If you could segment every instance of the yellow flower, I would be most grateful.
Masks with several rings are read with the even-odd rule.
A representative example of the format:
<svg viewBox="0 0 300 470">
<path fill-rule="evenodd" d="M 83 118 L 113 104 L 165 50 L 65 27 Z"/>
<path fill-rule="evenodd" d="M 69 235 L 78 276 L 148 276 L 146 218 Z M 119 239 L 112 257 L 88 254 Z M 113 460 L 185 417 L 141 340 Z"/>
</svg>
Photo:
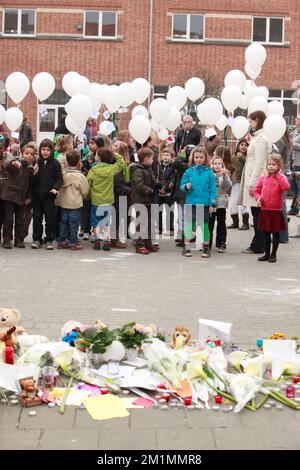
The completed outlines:
<svg viewBox="0 0 300 470">
<path fill-rule="evenodd" d="M 241 362 L 248 357 L 248 353 L 244 351 L 234 351 L 228 355 L 227 358 L 228 361 L 231 366 L 238 370 L 240 370 Z"/>
</svg>

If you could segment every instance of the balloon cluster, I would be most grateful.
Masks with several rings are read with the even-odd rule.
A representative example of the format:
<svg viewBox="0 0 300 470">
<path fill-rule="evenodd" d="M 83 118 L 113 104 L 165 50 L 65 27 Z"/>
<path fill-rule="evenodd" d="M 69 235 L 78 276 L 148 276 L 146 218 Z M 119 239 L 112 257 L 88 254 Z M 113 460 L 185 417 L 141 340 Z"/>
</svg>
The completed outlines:
<svg viewBox="0 0 300 470">
<path fill-rule="evenodd" d="M 154 130 L 163 141 L 168 137 L 169 131 L 173 132 L 179 127 L 181 120 L 181 111 L 186 104 L 188 99 L 195 103 L 199 99 L 203 97 L 205 89 L 204 81 L 197 77 L 192 77 L 186 82 L 184 87 L 174 86 L 169 89 L 166 98 L 156 98 L 150 103 L 149 110 L 143 104 L 150 96 L 151 87 L 148 81 L 143 78 L 137 78 L 131 82 L 125 82 L 117 86 L 90 82 L 88 78 L 72 70 L 62 77 L 62 88 L 71 97 L 65 108 L 67 115 L 65 125 L 72 133 L 77 134 L 84 131 L 87 119 L 97 115 L 100 108 L 103 104 L 110 113 L 114 113 L 121 108 L 127 108 L 135 103 L 129 124 L 129 130 L 133 138 L 142 145 Z M 268 102 L 269 90 L 264 86 L 256 86 L 255 79 L 260 75 L 262 67 L 266 59 L 266 50 L 260 43 L 252 43 L 245 51 L 245 71 L 249 78 L 240 70 L 232 70 L 226 74 L 220 100 L 214 97 L 208 97 L 197 106 L 197 115 L 201 123 L 207 125 L 214 125 L 222 132 L 227 125 L 231 126 L 235 138 L 241 138 L 247 133 L 249 126 L 248 118 L 238 115 L 234 120 L 233 113 L 237 108 L 248 109 L 248 115 L 255 111 L 262 110 L 267 116 L 263 126 L 269 142 L 274 143 L 282 137 L 286 129 L 286 123 L 283 117 L 284 109 L 282 104 L 276 100 Z M 7 77 L 6 84 L 6 92 L 18 106 L 30 90 L 30 83 L 26 75 L 20 72 L 14 72 Z M 39 101 L 45 101 L 53 92 L 55 88 L 55 80 L 52 75 L 46 72 L 41 72 L 34 76 L 32 83 L 32 89 Z M 6 111 L 0 104 L 0 125 L 4 120 L 10 131 L 15 131 L 22 123 L 23 115 L 19 107 L 11 107 Z M 100 131 L 108 135 L 112 131 L 106 120 L 100 124 Z M 229 118 L 224 114 L 224 107 L 228 114 Z"/>
</svg>

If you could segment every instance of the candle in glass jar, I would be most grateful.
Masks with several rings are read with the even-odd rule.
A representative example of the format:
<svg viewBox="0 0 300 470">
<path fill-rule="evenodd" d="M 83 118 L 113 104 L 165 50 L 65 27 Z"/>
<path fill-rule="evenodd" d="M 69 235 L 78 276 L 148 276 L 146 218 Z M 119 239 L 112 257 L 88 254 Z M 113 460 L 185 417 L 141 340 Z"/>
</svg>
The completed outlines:
<svg viewBox="0 0 300 470">
<path fill-rule="evenodd" d="M 192 401 L 192 397 L 185 397 L 184 400 L 185 405 L 187 406 L 191 405 Z"/>
<path fill-rule="evenodd" d="M 290 385 L 286 387 L 286 397 L 292 399 L 296 398 L 295 397 L 295 388 L 291 385 Z"/>
</svg>

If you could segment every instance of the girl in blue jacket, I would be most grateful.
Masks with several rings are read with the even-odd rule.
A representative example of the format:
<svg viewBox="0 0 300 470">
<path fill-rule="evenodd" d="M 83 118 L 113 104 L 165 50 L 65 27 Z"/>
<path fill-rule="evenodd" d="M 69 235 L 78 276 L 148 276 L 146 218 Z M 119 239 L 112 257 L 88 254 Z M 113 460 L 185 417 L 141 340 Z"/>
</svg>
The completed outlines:
<svg viewBox="0 0 300 470">
<path fill-rule="evenodd" d="M 201 226 L 203 237 L 203 250 L 202 257 L 206 258 L 210 257 L 210 248 L 209 217 L 216 205 L 216 179 L 214 174 L 209 165 L 209 159 L 207 151 L 204 147 L 195 147 L 191 153 L 189 161 L 190 165 L 183 175 L 181 180 L 180 189 L 186 193 L 186 200 L 184 210 L 184 234 L 185 242 L 182 255 L 187 257 L 191 257 L 190 242 L 192 238 L 192 232 L 195 231 L 197 226 Z"/>
</svg>

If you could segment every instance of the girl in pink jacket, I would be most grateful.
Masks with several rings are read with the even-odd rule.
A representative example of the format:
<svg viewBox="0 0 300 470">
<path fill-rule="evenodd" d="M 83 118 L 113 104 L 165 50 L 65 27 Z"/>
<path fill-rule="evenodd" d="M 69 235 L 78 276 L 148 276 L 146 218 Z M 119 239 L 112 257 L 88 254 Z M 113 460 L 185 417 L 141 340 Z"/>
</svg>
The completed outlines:
<svg viewBox="0 0 300 470">
<path fill-rule="evenodd" d="M 283 163 L 279 154 L 272 154 L 267 158 L 266 167 L 266 176 L 261 176 L 258 181 L 255 190 L 255 197 L 262 209 L 259 221 L 259 229 L 263 231 L 265 236 L 265 252 L 264 256 L 258 258 L 258 261 L 268 261 L 273 263 L 277 261 L 276 255 L 279 244 L 279 237 L 280 231 L 286 229 L 286 223 L 282 213 L 283 199 L 283 192 L 290 189 L 290 185 L 286 177 L 282 172 Z M 271 250 L 271 233 L 273 237 L 272 253 Z"/>
</svg>

